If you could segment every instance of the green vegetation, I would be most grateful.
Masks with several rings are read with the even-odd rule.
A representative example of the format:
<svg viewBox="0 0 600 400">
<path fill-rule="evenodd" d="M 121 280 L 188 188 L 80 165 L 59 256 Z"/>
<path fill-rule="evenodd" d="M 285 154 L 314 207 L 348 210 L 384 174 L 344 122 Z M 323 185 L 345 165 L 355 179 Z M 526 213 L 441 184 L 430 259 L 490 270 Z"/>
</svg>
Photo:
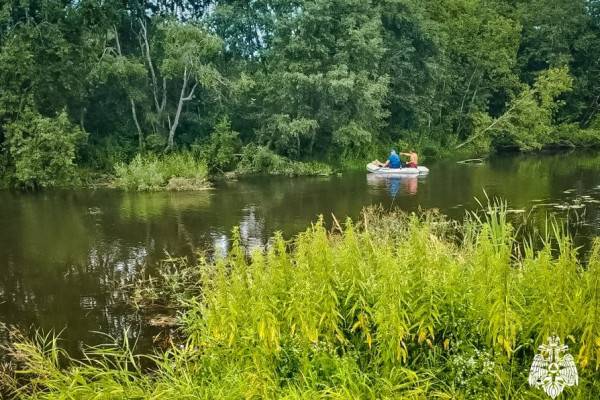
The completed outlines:
<svg viewBox="0 0 600 400">
<path fill-rule="evenodd" d="M 294 176 L 299 175 L 330 175 L 332 171 L 331 167 L 326 164 L 318 162 L 307 162 L 293 161 L 286 157 L 281 156 L 268 149 L 267 147 L 250 145 L 245 148 L 235 173 L 242 175 L 264 174 Z"/>
<path fill-rule="evenodd" d="M 600 145 L 599 86 L 600 76 L 600 6 L 596 0 L 534 0 L 517 2 L 468 0 L 258 0 L 254 1 L 224 0 L 189 1 L 9 0 L 0 5 L 0 162 L 0 182 L 11 186 L 45 187 L 76 183 L 77 168 L 110 175 L 118 162 L 127 164 L 139 154 L 191 151 L 206 162 L 210 174 L 236 172 L 297 174 L 323 172 L 323 167 L 301 163 L 319 161 L 343 166 L 383 157 L 391 145 L 401 150 L 411 146 L 428 158 L 441 157 L 460 151 L 473 155 L 506 149 L 529 151 L 551 146 L 586 147 Z M 266 158 L 279 166 L 259 167 Z M 261 155 L 247 157 L 258 148 Z"/>
<path fill-rule="evenodd" d="M 144 156 L 138 155 L 128 164 L 118 163 L 115 167 L 116 178 L 114 182 L 114 186 L 128 190 L 146 191 L 163 190 L 200 190 L 208 187 L 207 176 L 207 168 L 205 164 L 196 160 L 191 153 L 168 154 L 162 157 L 148 155 Z"/>
<path fill-rule="evenodd" d="M 10 177 L 16 187 L 31 188 L 61 185 L 71 183 L 75 176 L 75 168 L 76 146 L 85 136 L 77 126 L 70 123 L 67 115 L 63 112 L 53 119 L 44 117 L 29 109 L 25 109 L 17 120 L 7 125 L 5 134 L 8 157 L 12 160 Z"/>
<path fill-rule="evenodd" d="M 4 380 L 24 399 L 94 398 L 99 399 L 128 398 L 264 398 L 311 399 L 317 398 L 496 399 L 539 399 L 542 394 L 525 383 L 533 356 L 548 334 L 556 333 L 565 340 L 578 363 L 580 386 L 566 389 L 571 399 L 591 399 L 600 396 L 598 373 L 600 366 L 600 242 L 596 242 L 587 263 L 583 265 L 571 240 L 557 224 L 547 223 L 547 231 L 531 233 L 530 240 L 516 240 L 525 233 L 507 220 L 506 207 L 498 203 L 458 224 L 432 212 L 420 216 L 367 210 L 357 226 L 350 221 L 328 233 L 321 220 L 289 243 L 277 234 L 268 250 L 254 250 L 249 257 L 236 236 L 228 256 L 213 263 L 201 258 L 197 265 L 186 265 L 180 260 L 173 261 L 161 281 L 139 293 L 167 303 L 178 304 L 184 311 L 180 318 L 186 342 L 154 356 L 135 356 L 128 344 L 89 349 L 83 362 L 70 359 L 52 338 L 22 339 L 13 347 L 22 367 L 18 382 L 5 375 Z M 150 361 L 152 371 L 143 371 Z"/>
</svg>

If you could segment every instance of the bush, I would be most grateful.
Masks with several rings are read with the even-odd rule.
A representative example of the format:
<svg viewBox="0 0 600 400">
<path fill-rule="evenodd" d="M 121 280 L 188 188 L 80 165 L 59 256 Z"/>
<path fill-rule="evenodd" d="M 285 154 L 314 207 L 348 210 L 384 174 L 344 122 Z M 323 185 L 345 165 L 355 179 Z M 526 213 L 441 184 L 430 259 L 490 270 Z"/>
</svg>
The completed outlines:
<svg viewBox="0 0 600 400">
<path fill-rule="evenodd" d="M 137 151 L 137 146 L 132 145 L 128 137 L 117 135 L 112 135 L 105 137 L 98 137 L 93 140 L 90 140 L 83 146 L 78 158 L 82 160 L 81 165 L 89 168 L 94 171 L 108 173 L 113 171 L 115 165 L 131 158 Z"/>
<path fill-rule="evenodd" d="M 243 150 L 241 160 L 237 168 L 236 172 L 241 175 L 260 174 L 276 175 L 295 176 L 328 175 L 332 173 L 331 167 L 323 163 L 311 161 L 307 162 L 293 161 L 285 157 L 279 155 L 273 152 L 266 147 L 253 145 L 246 145 Z"/>
<path fill-rule="evenodd" d="M 579 387 L 566 389 L 576 399 L 600 398 L 597 370 L 600 365 L 600 242 L 596 242 L 586 267 L 578 260 L 576 246 L 557 226 L 549 228 L 554 238 L 544 234 L 539 249 L 516 241 L 516 228 L 507 221 L 506 207 L 500 203 L 467 220 L 462 226 L 436 214 L 384 214 L 368 209 L 357 228 L 350 220 L 333 235 L 320 220 L 289 243 L 277 234 L 266 251 L 256 250 L 249 255 L 241 246 L 239 232 L 234 232 L 230 255 L 213 263 L 202 259 L 199 265 L 178 268 L 192 268 L 192 273 L 175 272 L 169 276 L 191 282 L 188 290 L 166 278 L 175 295 L 160 294 L 186 306 L 181 320 L 187 343 L 152 358 L 156 369 L 146 375 L 140 365 L 147 357 L 135 357 L 128 347 L 91 349 L 86 362 L 72 361 L 62 368 L 59 364 L 64 354 L 49 340 L 20 340 L 13 351 L 24 362 L 23 371 L 30 376 L 29 384 L 12 382 L 22 399 L 91 398 L 222 398 L 307 399 L 318 398 L 491 399 L 539 399 L 542 393 L 526 384 L 532 358 L 548 335 L 555 333 L 567 341 L 579 367 Z"/>
<path fill-rule="evenodd" d="M 199 152 L 202 158 L 206 160 L 209 168 L 211 172 L 224 172 L 234 170 L 236 163 L 236 158 L 241 148 L 241 141 L 239 138 L 239 133 L 231 129 L 231 124 L 228 118 L 223 118 L 216 126 L 207 143 L 197 146 Z"/>
<path fill-rule="evenodd" d="M 158 159 L 160 167 L 167 178 L 178 177 L 178 178 L 199 179 L 206 179 L 207 175 L 207 170 L 206 163 L 197 161 L 191 153 L 187 152 L 183 153 L 173 153 Z"/>
<path fill-rule="evenodd" d="M 593 127 L 583 129 L 576 124 L 562 124 L 556 128 L 552 135 L 552 143 L 549 145 L 569 147 L 600 147 L 600 129 Z"/>
<path fill-rule="evenodd" d="M 164 190 L 199 190 L 208 187 L 206 163 L 198 161 L 189 153 L 175 153 L 160 157 L 153 155 L 137 155 L 129 164 L 119 163 L 114 166 L 116 175 L 115 186 L 129 190 L 145 191 Z"/>
<path fill-rule="evenodd" d="M 333 134 L 333 142 L 341 153 L 343 158 L 348 158 L 364 156 L 367 149 L 369 148 L 372 141 L 372 133 L 365 129 L 352 120 L 350 123 L 336 130 Z"/>
<path fill-rule="evenodd" d="M 258 133 L 259 141 L 270 143 L 272 147 L 279 153 L 291 157 L 300 157 L 303 155 L 312 153 L 317 132 L 319 126 L 318 121 L 313 119 L 301 118 L 292 118 L 286 114 L 274 114 L 267 118 L 262 127 Z"/>
<path fill-rule="evenodd" d="M 47 118 L 30 109 L 26 109 L 17 120 L 7 125 L 5 133 L 10 162 L 12 164 L 14 181 L 17 186 L 26 188 L 51 187 L 70 184 L 76 179 L 75 158 L 78 143 L 85 137 L 84 133 L 75 125 L 70 122 L 66 113 L 62 112 L 55 118 Z"/>
</svg>

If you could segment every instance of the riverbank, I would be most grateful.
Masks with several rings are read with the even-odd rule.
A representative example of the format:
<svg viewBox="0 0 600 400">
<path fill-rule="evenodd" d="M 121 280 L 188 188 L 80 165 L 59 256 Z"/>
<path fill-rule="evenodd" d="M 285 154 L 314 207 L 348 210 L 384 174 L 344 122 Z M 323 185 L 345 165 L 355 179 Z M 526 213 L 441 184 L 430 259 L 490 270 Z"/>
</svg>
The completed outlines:
<svg viewBox="0 0 600 400">
<path fill-rule="evenodd" d="M 17 188 L 27 190 L 58 188 L 76 189 L 81 188 L 97 188 L 120 189 L 130 191 L 193 191 L 210 189 L 214 180 L 233 179 L 256 176 L 284 176 L 288 177 L 311 176 L 326 176 L 345 171 L 364 171 L 365 165 L 374 159 L 385 159 L 391 148 L 399 151 L 414 149 L 419 154 L 421 164 L 427 164 L 441 160 L 483 159 L 508 153 L 537 154 L 579 151 L 586 151 L 600 147 L 600 138 L 595 131 L 579 130 L 572 127 L 563 129 L 555 135 L 555 139 L 538 148 L 520 149 L 513 145 L 499 146 L 494 150 L 483 151 L 475 146 L 469 146 L 456 149 L 456 143 L 443 146 L 430 140 L 420 141 L 415 139 L 415 144 L 410 145 L 404 142 L 373 145 L 367 150 L 368 155 L 360 158 L 328 157 L 310 160 L 295 160 L 277 154 L 263 146 L 247 145 L 241 154 L 229 154 L 219 161 L 213 156 L 208 157 L 205 152 L 183 151 L 165 154 L 153 153 L 137 154 L 130 162 L 116 162 L 108 169 L 95 169 L 88 166 L 73 169 L 68 177 L 60 180 L 22 184 L 10 178 L 10 174 L 3 174 L 0 180 L 0 188 Z"/>
<path fill-rule="evenodd" d="M 102 187 L 142 191 L 185 191 L 204 190 L 211 187 L 211 181 L 260 176 L 280 176 L 291 177 L 326 176 L 345 171 L 364 171 L 366 163 L 378 157 L 384 159 L 390 148 L 409 148 L 392 144 L 381 147 L 370 156 L 360 159 L 351 159 L 328 161 L 296 161 L 278 155 L 263 147 L 256 147 L 251 156 L 243 155 L 233 170 L 226 171 L 211 169 L 204 160 L 195 161 L 190 152 L 160 157 L 149 155 L 144 157 L 138 156 L 129 164 L 117 164 L 116 175 L 91 175 L 82 186 L 95 188 Z M 554 154 L 575 151 L 588 151 L 597 147 L 596 143 L 586 142 L 575 145 L 567 140 L 546 145 L 538 150 L 522 151 L 509 147 L 502 150 L 486 153 L 477 152 L 472 147 L 454 151 L 429 145 L 423 146 L 413 146 L 420 155 L 421 164 L 442 160 L 454 160 L 459 161 L 476 157 L 481 160 L 506 153 L 539 154 Z M 180 164 L 179 168 L 163 167 L 161 163 L 168 165 Z M 177 161 L 178 159 L 189 160 L 186 162 Z"/>
<path fill-rule="evenodd" d="M 197 398 L 312 398 L 326 396 L 344 398 L 538 398 L 540 391 L 527 385 L 527 375 L 538 345 L 554 332 L 566 341 L 579 369 L 579 386 L 565 389 L 574 398 L 586 399 L 600 396 L 598 379 L 600 327 L 600 243 L 596 242 L 586 265 L 567 234 L 552 224 L 530 242 L 517 240 L 518 227 L 508 221 L 505 205 L 497 204 L 459 224 L 435 213 L 409 214 L 366 210 L 358 222 L 335 223 L 329 232 L 321 221 L 288 242 L 277 234 L 266 251 L 255 249 L 248 258 L 237 232 L 227 257 L 214 262 L 202 258 L 196 263 L 180 266 L 164 277 L 175 290 L 158 301 L 172 300 L 181 309 L 180 329 L 186 340 L 157 355 L 135 356 L 128 342 L 87 350 L 88 358 L 81 362 L 67 358 L 54 340 L 23 340 L 13 345 L 13 353 L 18 355 L 19 382 L 4 374 L 3 385 L 12 385 L 21 398 L 41 399 L 61 397 L 132 398 L 192 397 Z M 194 283 L 183 287 L 173 283 L 184 277 Z"/>
</svg>

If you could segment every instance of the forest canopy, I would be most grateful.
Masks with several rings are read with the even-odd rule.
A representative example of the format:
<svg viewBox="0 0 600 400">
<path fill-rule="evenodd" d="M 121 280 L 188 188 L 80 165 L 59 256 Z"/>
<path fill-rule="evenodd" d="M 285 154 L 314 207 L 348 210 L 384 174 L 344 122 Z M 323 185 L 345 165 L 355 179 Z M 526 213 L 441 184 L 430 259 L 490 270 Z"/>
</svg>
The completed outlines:
<svg viewBox="0 0 600 400">
<path fill-rule="evenodd" d="M 413 147 L 427 156 L 468 148 L 475 153 L 506 149 L 535 150 L 547 146 L 590 146 L 600 144 L 600 0 L 487 0 L 6 0 L 0 7 L 0 177 L 11 185 L 34 187 L 59 185 L 73 178 L 77 169 L 110 172 L 140 154 L 160 154 L 185 151 L 206 163 L 211 172 L 225 172 L 245 165 L 269 164 L 270 160 L 345 162 L 364 159 L 388 147 Z"/>
</svg>

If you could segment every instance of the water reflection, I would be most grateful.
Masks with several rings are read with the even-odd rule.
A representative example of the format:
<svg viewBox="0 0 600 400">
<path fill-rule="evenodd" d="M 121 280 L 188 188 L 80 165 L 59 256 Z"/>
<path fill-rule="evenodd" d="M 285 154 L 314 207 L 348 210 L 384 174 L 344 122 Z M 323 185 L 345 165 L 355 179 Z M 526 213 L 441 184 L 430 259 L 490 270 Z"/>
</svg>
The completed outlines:
<svg viewBox="0 0 600 400">
<path fill-rule="evenodd" d="M 264 247 L 264 241 L 266 237 L 264 230 L 264 218 L 257 216 L 257 206 L 249 206 L 242 211 L 244 215 L 239 225 L 241 239 L 246 246 L 251 249 Z"/>
<path fill-rule="evenodd" d="M 417 195 L 419 179 L 426 179 L 426 177 L 408 176 L 399 176 L 395 177 L 389 176 L 385 176 L 374 174 L 367 174 L 367 180 L 368 184 L 375 187 L 385 187 L 387 190 L 391 198 L 395 198 L 399 195 Z"/>
<path fill-rule="evenodd" d="M 63 330 L 62 336 L 71 350 L 77 350 L 80 339 L 90 344 L 107 340 L 90 332 L 100 331 L 119 338 L 126 330 L 132 340 L 141 334 L 144 340 L 150 340 L 152 331 L 144 325 L 142 317 L 131 310 L 124 289 L 131 285 L 144 267 L 151 269 L 167 253 L 185 255 L 205 242 L 204 231 L 197 230 L 196 214 L 210 205 L 210 193 L 174 195 L 166 193 L 156 194 L 136 194 L 100 191 L 96 192 L 50 192 L 34 194 L 18 194 L 0 191 L 0 200 L 3 206 L 0 217 L 0 321 L 27 331 L 37 328 Z"/>
</svg>

